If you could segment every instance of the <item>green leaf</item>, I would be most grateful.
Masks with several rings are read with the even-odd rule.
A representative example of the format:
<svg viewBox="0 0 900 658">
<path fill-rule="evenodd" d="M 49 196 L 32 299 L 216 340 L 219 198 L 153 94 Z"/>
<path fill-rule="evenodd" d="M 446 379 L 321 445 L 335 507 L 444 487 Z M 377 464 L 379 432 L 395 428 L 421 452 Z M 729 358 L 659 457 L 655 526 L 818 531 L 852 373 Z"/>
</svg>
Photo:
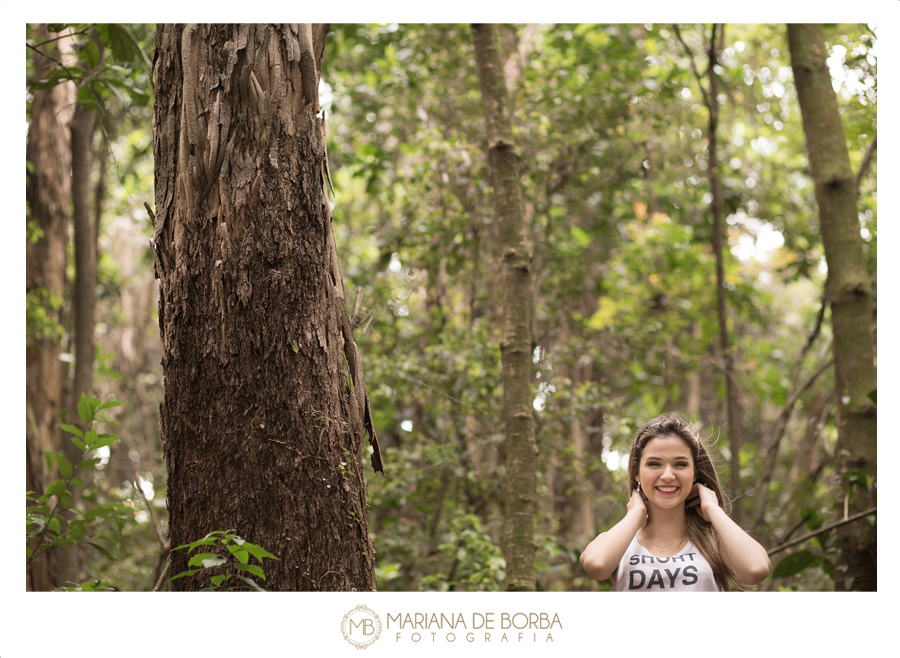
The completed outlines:
<svg viewBox="0 0 900 658">
<path fill-rule="evenodd" d="M 113 58 L 119 61 L 128 62 L 135 62 L 141 60 L 141 50 L 136 41 L 127 29 L 122 25 L 113 23 L 108 25 L 108 40 L 112 53 Z"/>
<path fill-rule="evenodd" d="M 66 490 L 66 483 L 62 480 L 55 480 L 49 484 L 47 488 L 47 494 L 59 496 Z"/>
<path fill-rule="evenodd" d="M 181 550 L 186 548 L 189 549 L 189 552 L 201 545 L 213 545 L 217 542 L 213 539 L 205 538 L 189 544 L 184 544 L 172 549 L 173 550 Z"/>
<path fill-rule="evenodd" d="M 238 564 L 233 566 L 239 570 L 249 572 L 265 580 L 264 570 L 259 566 L 247 564 Z"/>
<path fill-rule="evenodd" d="M 86 521 L 92 521 L 96 519 L 101 517 L 105 517 L 108 515 L 106 510 L 102 508 L 94 508 L 86 510 L 84 517 Z"/>
<path fill-rule="evenodd" d="M 95 68 L 99 65 L 101 55 L 100 50 L 96 42 L 91 39 L 80 42 L 80 48 L 76 45 L 76 50 L 81 58 L 91 70 Z"/>
<path fill-rule="evenodd" d="M 218 554 L 214 553 L 200 553 L 193 556 L 189 559 L 188 566 L 200 566 L 206 560 L 213 558 L 219 558 Z M 204 564 L 204 568 L 206 568 Z"/>
<path fill-rule="evenodd" d="M 204 538 L 191 543 L 189 546 L 190 551 L 192 551 L 196 548 L 200 546 L 209 545 L 217 545 L 217 540 L 208 536 Z"/>
<path fill-rule="evenodd" d="M 60 473 L 64 478 L 68 478 L 71 474 L 73 470 L 71 462 L 61 453 L 57 455 L 57 462 L 59 469 Z"/>
<path fill-rule="evenodd" d="M 89 468 L 93 469 L 95 465 L 101 461 L 101 458 L 92 458 L 80 461 L 76 467 L 76 471 L 83 468 Z"/>
<path fill-rule="evenodd" d="M 773 578 L 778 578 L 794 576 L 805 569 L 816 565 L 820 562 L 820 558 L 816 555 L 807 550 L 801 550 L 793 553 L 784 558 L 776 567 L 773 573 Z"/>
<path fill-rule="evenodd" d="M 126 401 L 118 401 L 114 400 L 112 401 L 108 401 L 100 405 L 97 409 L 98 411 L 104 409 L 117 407 L 123 405 L 127 403 Z"/>
<path fill-rule="evenodd" d="M 262 565 L 263 558 L 279 560 L 280 558 L 272 554 L 261 547 L 248 542 L 244 544 L 243 548 L 247 549 Z"/>
<path fill-rule="evenodd" d="M 231 578 L 231 575 L 218 575 L 214 576 L 211 576 L 210 580 L 216 588 L 221 587 L 222 583 L 226 582 L 227 580 Z"/>
<path fill-rule="evenodd" d="M 202 564 L 203 568 L 207 569 L 216 567 L 228 563 L 227 559 L 219 556 L 214 557 L 202 560 Z"/>
<path fill-rule="evenodd" d="M 193 576 L 203 569 L 195 569 L 193 570 L 184 571 L 171 578 L 170 577 L 170 582 L 175 580 L 179 578 Z"/>
<path fill-rule="evenodd" d="M 85 542 L 97 550 L 108 559 L 115 561 L 115 559 L 111 553 L 100 545 L 93 542 Z"/>
<path fill-rule="evenodd" d="M 247 564 L 249 559 L 249 552 L 240 546 L 228 545 L 227 548 L 231 553 L 239 562 L 243 564 Z"/>
<path fill-rule="evenodd" d="M 76 426 L 68 424 L 61 424 L 60 426 L 63 430 L 73 434 L 80 438 L 83 438 L 83 432 Z"/>
<path fill-rule="evenodd" d="M 89 400 L 86 395 L 82 393 L 78 403 L 78 415 L 85 424 L 90 424 L 93 419 L 94 408 L 90 405 Z M 79 95 L 81 95 L 81 91 L 79 89 Z"/>
<path fill-rule="evenodd" d="M 248 584 L 250 589 L 257 591 L 264 592 L 265 590 L 260 587 L 256 582 L 249 578 L 241 576 L 238 576 L 238 578 Z"/>
<path fill-rule="evenodd" d="M 119 437 L 119 435 L 109 434 L 98 434 L 97 439 L 92 446 L 93 449 L 98 449 L 112 445 Z"/>
<path fill-rule="evenodd" d="M 70 539 L 74 542 L 76 542 L 87 533 L 87 528 L 84 521 L 70 521 L 68 529 L 68 534 Z"/>
<path fill-rule="evenodd" d="M 872 401 L 872 402 L 877 404 L 876 396 L 877 390 L 878 389 L 875 389 L 868 394 L 868 396 Z"/>
</svg>

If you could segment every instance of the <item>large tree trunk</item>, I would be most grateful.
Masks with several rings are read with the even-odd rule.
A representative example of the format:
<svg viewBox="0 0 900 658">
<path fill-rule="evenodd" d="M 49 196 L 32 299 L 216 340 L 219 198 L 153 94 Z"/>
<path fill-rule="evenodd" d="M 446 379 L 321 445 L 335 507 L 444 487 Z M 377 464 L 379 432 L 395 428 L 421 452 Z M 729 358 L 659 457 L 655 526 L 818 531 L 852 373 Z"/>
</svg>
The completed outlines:
<svg viewBox="0 0 900 658">
<path fill-rule="evenodd" d="M 842 483 L 841 515 L 861 511 L 872 505 L 877 463 L 876 406 L 869 396 L 876 388 L 870 283 L 863 255 L 857 207 L 857 189 L 850 163 L 836 97 L 826 62 L 827 56 L 822 28 L 818 25 L 788 25 L 788 35 L 792 65 L 802 114 L 820 219 L 820 227 L 828 268 L 828 288 L 833 326 L 838 428 L 837 467 Z M 841 553 L 836 580 L 837 590 L 877 590 L 876 529 L 864 520 L 838 528 L 838 547 Z"/>
<path fill-rule="evenodd" d="M 724 25 L 713 25 L 709 43 L 708 58 L 709 91 L 707 98 L 709 113 L 708 140 L 708 165 L 711 189 L 714 243 L 714 249 L 716 260 L 717 302 L 720 342 L 726 386 L 729 449 L 731 453 L 731 488 L 733 496 L 739 496 L 743 493 L 740 477 L 740 463 L 741 429 L 738 404 L 738 395 L 727 324 L 727 306 L 724 273 L 724 226 L 722 214 L 723 198 L 718 178 L 717 141 L 717 133 L 719 106 L 717 97 L 718 91 L 717 77 L 714 68 L 717 64 L 717 53 L 721 46 L 717 44 L 717 30 L 720 43 L 724 36 Z M 732 510 L 732 516 L 736 522 L 740 523 L 740 505 L 735 505 Z"/>
<path fill-rule="evenodd" d="M 501 342 L 506 444 L 506 477 L 504 551 L 506 562 L 506 590 L 535 590 L 534 553 L 534 525 L 536 477 L 536 453 L 531 392 L 532 366 L 531 326 L 532 305 L 531 250 L 527 242 L 523 218 L 519 174 L 519 156 L 514 144 L 502 63 L 492 25 L 472 25 L 487 131 L 488 152 L 497 224 L 498 252 L 503 262 L 503 320 Z"/>
<path fill-rule="evenodd" d="M 164 352 L 165 397 L 160 409 L 161 434 L 167 466 L 171 545 L 176 547 L 216 530 L 235 529 L 240 536 L 273 552 L 281 561 L 266 562 L 264 587 L 271 590 L 371 590 L 375 588 L 373 551 L 367 524 L 366 482 L 362 472 L 363 438 L 367 429 L 374 448 L 373 467 L 382 469 L 356 346 L 352 338 L 334 242 L 327 194 L 324 125 L 316 118 L 318 78 L 327 25 L 158 25 L 156 38 L 154 142 L 156 212 L 154 234 L 156 268 L 160 281 L 159 321 Z M 177 589 L 195 590 L 205 585 L 200 576 L 173 581 Z M 171 574 L 188 568 L 184 550 L 172 552 Z"/>
<path fill-rule="evenodd" d="M 31 220 L 43 231 L 43 235 L 36 243 L 26 242 L 26 291 L 31 294 L 44 290 L 52 298 L 61 301 L 65 293 L 66 265 L 66 247 L 68 236 L 68 207 L 70 196 L 70 145 L 69 124 L 75 86 L 67 82 L 53 87 L 34 91 L 25 157 L 32 167 L 27 180 L 26 196 Z M 39 338 L 30 336 L 26 351 L 26 439 L 27 443 L 26 488 L 41 495 L 46 485 L 43 451 L 59 449 L 62 439 L 58 425 L 62 399 L 62 364 L 60 360 L 61 346 L 56 338 Z M 55 568 L 55 551 L 35 559 L 27 570 L 27 589 L 49 590 L 61 583 Z M 44 79 L 52 66 L 51 61 L 35 53 L 35 78 Z M 44 25 L 39 25 L 35 34 L 36 41 L 43 42 L 58 35 L 49 33 Z M 56 41 L 41 48 L 58 59 L 59 50 Z M 61 322 L 61 310 L 48 312 Z"/>
</svg>

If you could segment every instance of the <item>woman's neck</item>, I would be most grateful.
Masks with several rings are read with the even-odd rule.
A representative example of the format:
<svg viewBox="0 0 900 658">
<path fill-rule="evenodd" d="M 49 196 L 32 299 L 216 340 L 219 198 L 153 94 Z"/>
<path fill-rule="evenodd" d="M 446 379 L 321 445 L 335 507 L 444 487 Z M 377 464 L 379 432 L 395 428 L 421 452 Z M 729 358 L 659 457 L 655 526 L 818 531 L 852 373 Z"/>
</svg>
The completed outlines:
<svg viewBox="0 0 900 658">
<path fill-rule="evenodd" d="M 653 506 L 650 511 L 648 523 L 643 529 L 645 536 L 668 538 L 669 537 L 680 536 L 686 533 L 686 515 L 683 507 L 679 507 L 672 509 L 663 509 Z"/>
</svg>

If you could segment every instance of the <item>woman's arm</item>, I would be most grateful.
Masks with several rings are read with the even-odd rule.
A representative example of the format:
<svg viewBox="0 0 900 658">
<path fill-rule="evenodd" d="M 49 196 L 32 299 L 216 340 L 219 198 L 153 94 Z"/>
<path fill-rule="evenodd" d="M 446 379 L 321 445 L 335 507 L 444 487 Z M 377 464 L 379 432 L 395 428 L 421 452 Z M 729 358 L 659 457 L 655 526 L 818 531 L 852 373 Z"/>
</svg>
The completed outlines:
<svg viewBox="0 0 900 658">
<path fill-rule="evenodd" d="M 752 538 L 723 511 L 714 492 L 703 485 L 695 484 L 694 488 L 699 494 L 699 512 L 702 518 L 711 523 L 718 533 L 722 541 L 723 557 L 727 565 L 734 573 L 738 580 L 747 585 L 755 585 L 763 581 L 769 574 L 771 563 L 766 551 L 759 543 Z"/>
<path fill-rule="evenodd" d="M 607 532 L 603 533 L 597 537 L 589 544 L 581 555 L 580 562 L 584 570 L 592 578 L 600 581 L 608 579 L 618 565 L 629 545 L 639 529 L 645 526 L 647 521 L 647 513 L 645 505 L 639 492 L 635 491 L 629 501 L 625 517 L 617 524 Z"/>
</svg>

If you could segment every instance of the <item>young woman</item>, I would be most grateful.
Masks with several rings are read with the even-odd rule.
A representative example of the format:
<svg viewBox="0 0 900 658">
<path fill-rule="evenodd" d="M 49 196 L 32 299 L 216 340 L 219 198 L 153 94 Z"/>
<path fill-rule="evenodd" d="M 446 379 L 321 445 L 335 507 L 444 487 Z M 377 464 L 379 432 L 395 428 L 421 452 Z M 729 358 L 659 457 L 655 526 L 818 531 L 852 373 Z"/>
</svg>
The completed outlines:
<svg viewBox="0 0 900 658">
<path fill-rule="evenodd" d="M 629 500 L 625 517 L 607 532 L 601 534 L 590 543 L 581 555 L 581 564 L 588 575 L 597 580 L 612 579 L 612 591 L 725 591 L 739 587 L 738 582 L 753 586 L 765 579 L 769 573 L 770 561 L 764 548 L 737 525 L 728 515 L 726 500 L 709 452 L 687 423 L 675 415 L 658 417 L 642 427 L 633 440 L 629 460 Z"/>
</svg>

